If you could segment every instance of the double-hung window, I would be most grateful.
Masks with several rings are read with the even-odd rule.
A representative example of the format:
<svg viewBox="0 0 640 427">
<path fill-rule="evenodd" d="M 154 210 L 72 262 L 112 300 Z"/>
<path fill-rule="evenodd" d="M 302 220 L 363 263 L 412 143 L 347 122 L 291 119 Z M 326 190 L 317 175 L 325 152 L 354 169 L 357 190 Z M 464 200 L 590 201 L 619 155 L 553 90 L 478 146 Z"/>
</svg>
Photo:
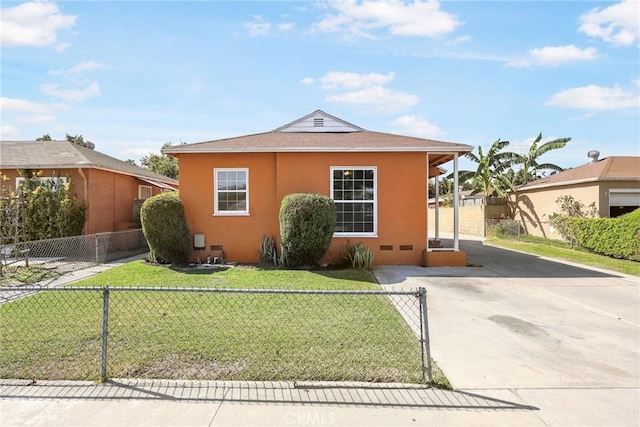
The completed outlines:
<svg viewBox="0 0 640 427">
<path fill-rule="evenodd" d="M 377 232 L 377 221 L 376 206 L 377 194 L 376 176 L 377 172 L 375 167 L 331 167 L 331 196 L 337 207 L 336 235 L 351 236 L 375 236 Z"/>
<path fill-rule="evenodd" d="M 249 215 L 249 203 L 248 168 L 216 168 L 214 171 L 214 215 Z"/>
</svg>

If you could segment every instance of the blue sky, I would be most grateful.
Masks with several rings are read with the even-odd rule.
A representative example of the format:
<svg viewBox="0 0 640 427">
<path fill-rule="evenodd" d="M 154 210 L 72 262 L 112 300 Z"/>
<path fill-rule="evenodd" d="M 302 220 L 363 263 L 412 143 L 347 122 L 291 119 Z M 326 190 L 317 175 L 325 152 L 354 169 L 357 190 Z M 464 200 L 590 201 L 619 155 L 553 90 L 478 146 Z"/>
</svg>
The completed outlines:
<svg viewBox="0 0 640 427">
<path fill-rule="evenodd" d="M 634 0 L 606 2 L 590 1 L 362 1 L 320 2 L 116 1 L 18 2 L 3 0 L 1 30 L 1 127 L 3 140 L 31 140 L 46 133 L 61 140 L 66 133 L 82 135 L 95 143 L 97 150 L 124 160 L 159 151 L 163 143 L 196 142 L 273 130 L 318 108 L 367 129 L 487 147 L 498 138 L 511 141 L 510 150 L 524 152 L 539 131 L 547 138 L 572 137 L 566 149 L 550 153 L 541 159 L 568 168 L 588 162 L 587 151 L 597 148 L 603 156 L 640 154 L 640 1 Z"/>
</svg>

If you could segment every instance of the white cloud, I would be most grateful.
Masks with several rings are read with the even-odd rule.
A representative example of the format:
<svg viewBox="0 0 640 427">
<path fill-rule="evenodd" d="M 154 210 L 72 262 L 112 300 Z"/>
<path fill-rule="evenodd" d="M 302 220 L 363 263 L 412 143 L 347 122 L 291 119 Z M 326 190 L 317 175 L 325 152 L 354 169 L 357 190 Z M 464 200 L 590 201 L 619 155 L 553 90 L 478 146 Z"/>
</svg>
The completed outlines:
<svg viewBox="0 0 640 427">
<path fill-rule="evenodd" d="M 311 77 L 306 77 L 301 80 L 301 83 L 308 85 L 313 85 L 311 84 L 315 83 L 315 79 Z"/>
<path fill-rule="evenodd" d="M 292 29 L 295 25 L 295 23 L 293 23 L 283 22 L 278 25 L 278 29 L 281 31 L 287 31 Z"/>
<path fill-rule="evenodd" d="M 320 79 L 323 89 L 329 89 L 339 87 L 339 88 L 352 89 L 367 87 L 375 85 L 380 86 L 390 81 L 394 78 L 394 73 L 390 72 L 386 74 L 373 73 L 365 74 L 346 72 L 329 71 Z"/>
<path fill-rule="evenodd" d="M 56 122 L 56 117 L 49 115 L 44 115 L 35 115 L 31 116 L 19 117 L 15 118 L 16 123 L 17 122 L 29 124 L 35 124 L 52 123 Z"/>
<path fill-rule="evenodd" d="M 417 96 L 393 90 L 380 86 L 372 86 L 357 91 L 353 91 L 340 94 L 330 95 L 326 97 L 326 101 L 333 102 L 364 105 L 365 104 L 373 104 L 384 110 L 402 110 L 417 104 L 419 100 Z"/>
<path fill-rule="evenodd" d="M 615 110 L 636 107 L 640 107 L 640 95 L 637 90 L 625 90 L 616 84 L 614 87 L 605 87 L 594 85 L 587 86 L 569 89 L 554 94 L 550 100 L 546 102 L 546 105 L 580 109 L 592 111 Z"/>
<path fill-rule="evenodd" d="M 49 72 L 49 74 L 54 75 L 64 75 L 75 74 L 106 68 L 107 65 L 93 61 L 87 61 L 74 66 L 67 69 L 55 70 Z"/>
<path fill-rule="evenodd" d="M 16 128 L 12 126 L 8 125 L 4 125 L 0 126 L 0 140 L 10 140 L 18 138 L 20 134 L 20 131 Z"/>
<path fill-rule="evenodd" d="M 306 84 L 312 84 L 319 81 L 323 89 L 332 92 L 325 99 L 329 102 L 333 102 L 364 105 L 374 105 L 383 110 L 402 110 L 417 104 L 420 99 L 416 96 L 387 88 L 383 86 L 395 77 L 394 71 L 386 74 L 376 73 L 358 73 L 334 71 L 330 71 L 318 79 L 307 77 L 301 81 Z"/>
<path fill-rule="evenodd" d="M 57 33 L 62 30 L 69 29 L 75 25 L 76 16 L 61 14 L 58 7 L 54 2 L 42 1 L 25 2 L 15 7 L 3 8 L 0 17 L 0 44 L 4 47 L 17 47 L 24 46 L 41 47 L 53 45 L 57 42 Z M 66 44 L 62 44 L 57 47 L 64 50 Z"/>
<path fill-rule="evenodd" d="M 100 89 L 98 83 L 94 81 L 85 88 L 83 89 L 59 89 L 59 84 L 45 84 L 41 85 L 41 89 L 45 94 L 56 97 L 68 102 L 82 102 L 100 95 Z"/>
<path fill-rule="evenodd" d="M 0 110 L 5 111 L 24 111 L 32 113 L 45 113 L 51 111 L 51 107 L 48 105 L 20 99 L 5 97 L 0 97 Z"/>
<path fill-rule="evenodd" d="M 314 25 L 315 30 L 325 32 L 338 32 L 345 33 L 349 38 L 368 37 L 373 37 L 376 31 L 385 30 L 390 34 L 397 36 L 436 37 L 453 32 L 461 23 L 456 16 L 440 9 L 440 2 L 433 0 L 407 2 L 396 0 L 365 0 L 360 2 L 355 0 L 348 0 L 337 2 L 326 3 L 336 13 L 327 15 L 319 22 Z"/>
<path fill-rule="evenodd" d="M 468 35 L 464 35 L 466 36 L 460 36 L 447 41 L 444 44 L 447 46 L 456 46 L 463 43 L 470 42 L 472 39 L 472 37 Z"/>
<path fill-rule="evenodd" d="M 595 60 L 598 56 L 596 49 L 591 47 L 582 49 L 574 45 L 567 45 L 563 46 L 547 46 L 540 48 L 531 49 L 526 57 L 513 60 L 507 63 L 507 66 L 516 67 L 526 67 L 538 65 L 541 66 L 552 66 L 550 67 L 565 65 L 581 61 Z"/>
<path fill-rule="evenodd" d="M 244 25 L 249 31 L 250 36 L 264 36 L 269 34 L 271 29 L 271 23 L 265 22 L 261 16 L 255 15 L 252 21 L 245 23 Z"/>
<path fill-rule="evenodd" d="M 640 2 L 637 0 L 624 0 L 624 1 L 602 9 L 595 8 L 579 17 L 581 24 L 578 30 L 591 37 L 600 38 L 605 41 L 617 45 L 624 46 L 633 44 L 635 41 L 640 40 Z"/>
<path fill-rule="evenodd" d="M 404 115 L 393 121 L 393 124 L 400 127 L 403 133 L 424 138 L 439 138 L 445 136 L 446 132 L 422 117 L 413 115 Z"/>
</svg>

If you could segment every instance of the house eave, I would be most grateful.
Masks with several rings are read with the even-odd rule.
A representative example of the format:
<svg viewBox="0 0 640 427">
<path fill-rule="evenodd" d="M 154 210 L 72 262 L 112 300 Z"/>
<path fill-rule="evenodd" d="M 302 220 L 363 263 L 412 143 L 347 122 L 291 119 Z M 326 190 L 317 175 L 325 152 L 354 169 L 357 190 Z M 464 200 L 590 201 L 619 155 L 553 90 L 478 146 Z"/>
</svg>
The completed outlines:
<svg viewBox="0 0 640 427">
<path fill-rule="evenodd" d="M 302 147 L 256 148 L 212 149 L 169 150 L 162 150 L 166 154 L 180 154 L 184 153 L 191 154 L 203 154 L 207 153 L 214 154 L 245 153 L 257 153 L 302 152 L 306 153 L 323 152 L 413 152 L 446 153 L 463 153 L 472 151 L 473 147 L 466 147 L 460 146 L 458 147 L 362 147 Z"/>
<path fill-rule="evenodd" d="M 52 164 L 22 165 L 10 165 L 0 164 L 0 169 L 14 169 L 18 170 L 22 169 L 37 170 L 63 170 L 70 169 L 68 170 L 83 169 L 95 169 L 133 177 L 137 179 L 157 181 L 169 186 L 178 185 L 178 181 L 167 177 L 167 180 L 157 177 L 148 177 L 143 175 L 102 167 L 95 165 L 85 164 Z"/>
<path fill-rule="evenodd" d="M 520 187 L 516 188 L 516 192 L 519 191 L 524 191 L 541 189 L 553 187 L 557 187 L 573 185 L 580 184 L 600 182 L 613 181 L 621 181 L 636 182 L 640 182 L 640 177 L 592 177 L 590 178 L 585 178 L 581 179 L 557 182 L 552 183 L 536 184 L 524 187 Z"/>
</svg>

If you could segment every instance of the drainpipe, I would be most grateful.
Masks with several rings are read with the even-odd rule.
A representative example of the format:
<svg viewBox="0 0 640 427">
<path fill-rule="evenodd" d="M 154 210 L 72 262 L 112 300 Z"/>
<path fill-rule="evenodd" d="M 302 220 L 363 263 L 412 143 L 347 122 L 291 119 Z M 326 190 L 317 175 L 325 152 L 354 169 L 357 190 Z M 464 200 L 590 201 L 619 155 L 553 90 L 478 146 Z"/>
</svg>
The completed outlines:
<svg viewBox="0 0 640 427">
<path fill-rule="evenodd" d="M 82 177 L 83 181 L 83 191 L 84 193 L 83 198 L 84 202 L 88 207 L 88 181 L 86 177 L 83 172 L 82 168 L 78 168 L 79 175 Z M 89 214 L 89 209 L 87 209 L 85 225 L 83 228 L 85 229 L 84 231 L 86 234 L 86 226 L 89 222 L 90 212 Z"/>
</svg>

